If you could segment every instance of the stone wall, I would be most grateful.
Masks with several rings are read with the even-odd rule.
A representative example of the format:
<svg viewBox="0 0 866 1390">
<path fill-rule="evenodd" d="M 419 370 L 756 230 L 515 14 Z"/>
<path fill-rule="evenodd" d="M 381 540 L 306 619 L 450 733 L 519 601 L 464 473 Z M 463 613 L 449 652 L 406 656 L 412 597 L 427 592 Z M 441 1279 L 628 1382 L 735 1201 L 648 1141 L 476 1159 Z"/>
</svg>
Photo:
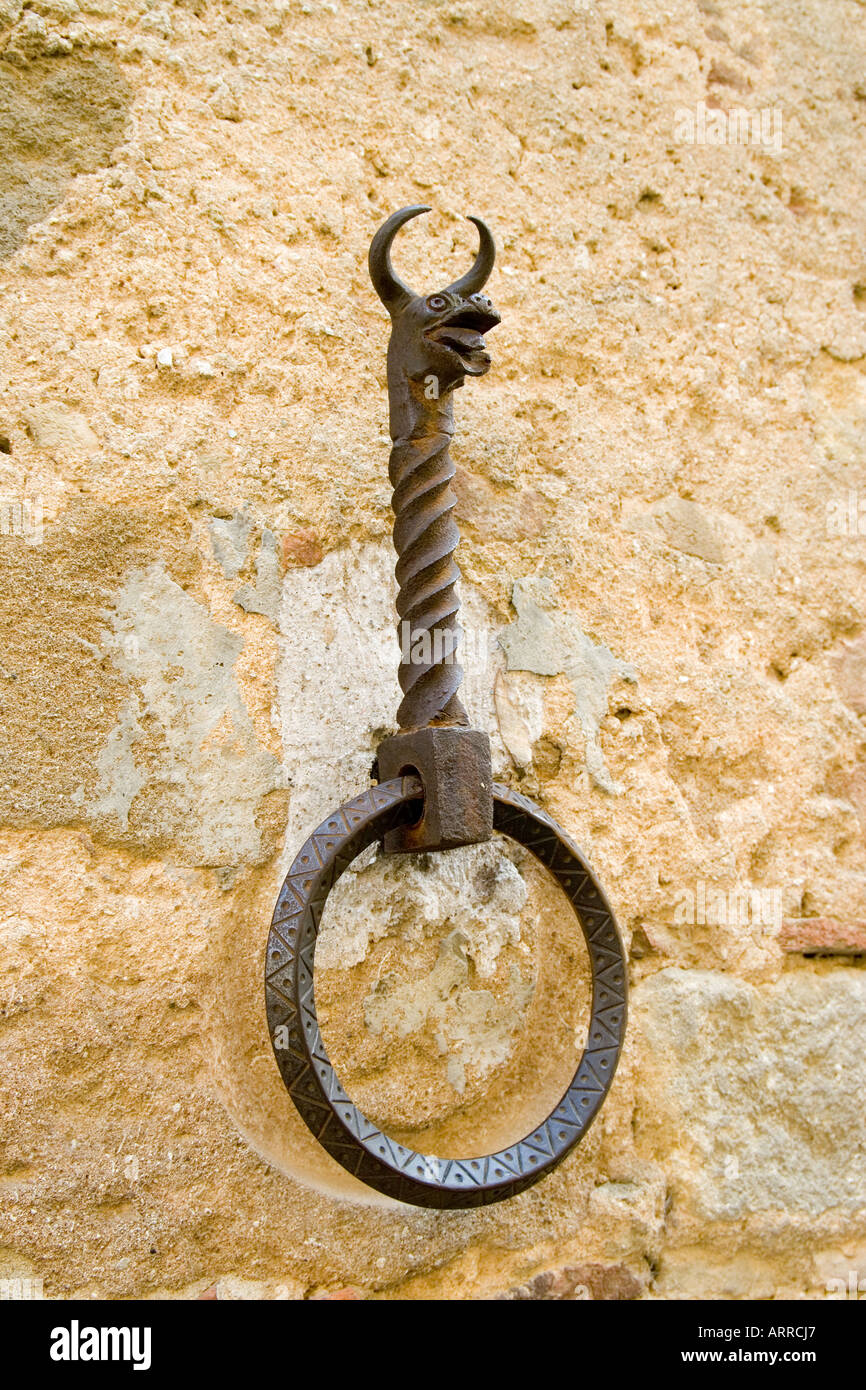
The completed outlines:
<svg viewBox="0 0 866 1390">
<path fill-rule="evenodd" d="M 48 1297 L 822 1297 L 866 1275 L 866 1059 L 866 466 L 866 10 L 853 0 L 764 1 L 396 0 L 0 0 L 0 555 L 3 615 L 0 1278 L 41 1278 Z M 470 714 L 492 735 L 497 775 L 545 806 L 583 846 L 611 896 L 630 955 L 633 1000 L 626 1052 L 607 1104 L 582 1146 L 542 1185 L 487 1211 L 438 1213 L 389 1204 L 349 1181 L 312 1141 L 282 1087 L 267 1038 L 261 978 L 269 912 L 294 850 L 329 809 L 367 785 L 372 754 L 397 709 L 384 369 L 388 322 L 366 278 L 367 244 L 388 211 L 421 200 L 435 210 L 402 233 L 395 258 L 407 279 L 433 289 L 467 265 L 474 243 L 464 213 L 484 215 L 498 238 L 492 373 L 459 393 L 456 449 Z M 367 856 L 342 881 L 324 922 L 316 979 L 326 1040 L 352 1094 L 392 1133 L 437 1153 L 476 1152 L 537 1122 L 580 1054 L 588 1002 L 585 953 L 548 882 L 515 848 L 501 843 L 407 863 Z"/>
</svg>

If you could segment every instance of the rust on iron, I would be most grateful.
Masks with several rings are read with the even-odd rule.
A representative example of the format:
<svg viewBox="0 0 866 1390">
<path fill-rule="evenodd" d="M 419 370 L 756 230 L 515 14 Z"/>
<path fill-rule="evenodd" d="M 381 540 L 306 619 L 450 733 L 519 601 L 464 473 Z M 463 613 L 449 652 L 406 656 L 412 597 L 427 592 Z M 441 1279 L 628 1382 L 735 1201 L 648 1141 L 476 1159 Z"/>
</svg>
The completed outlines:
<svg viewBox="0 0 866 1390">
<path fill-rule="evenodd" d="M 448 1159 L 417 1152 L 389 1137 L 355 1105 L 341 1084 L 328 1055 L 318 1023 L 314 991 L 314 960 L 317 931 L 328 895 L 340 875 L 367 846 L 416 816 L 422 789 L 417 777 L 386 780 L 339 807 L 315 830 L 296 855 L 276 903 L 268 941 L 265 980 L 269 1031 L 279 1071 L 300 1115 L 316 1139 L 342 1167 L 379 1192 L 403 1202 L 433 1208 L 474 1208 L 517 1195 L 552 1171 L 581 1140 L 600 1109 L 611 1084 L 623 1042 L 626 1019 L 626 964 L 623 947 L 609 903 L 580 850 L 544 811 L 505 785 L 494 785 L 495 828 L 527 848 L 549 872 L 570 905 L 587 946 L 592 972 L 592 1001 L 587 1040 L 568 1085 L 548 1116 L 514 1144 L 484 1155 Z"/>
<path fill-rule="evenodd" d="M 491 367 L 485 336 L 501 319 L 484 289 L 495 262 L 493 235 L 481 218 L 471 217 L 479 236 L 479 249 L 470 270 L 443 289 L 417 294 L 396 275 L 391 262 L 391 246 L 400 227 L 430 208 L 414 204 L 394 212 L 375 233 L 368 255 L 372 284 L 392 318 L 387 360 L 391 449 L 389 474 L 392 485 L 401 660 L 398 674 L 403 697 L 396 715 L 402 732 L 385 741 L 378 749 L 379 773 L 384 778 L 415 770 L 424 784 L 425 808 L 418 826 L 392 831 L 385 840 L 386 852 L 448 848 L 490 838 L 494 810 L 488 735 L 468 729 L 469 721 L 458 694 L 464 673 L 458 659 L 460 601 L 455 587 L 460 575 L 454 556 L 460 535 L 453 515 L 456 499 L 451 484 L 455 470 L 448 450 L 454 433 L 453 394 L 468 377 L 483 376 Z"/>
<path fill-rule="evenodd" d="M 484 335 L 501 320 L 483 289 L 494 264 L 494 242 L 486 225 L 475 217 L 480 246 L 471 270 L 443 290 L 417 295 L 393 272 L 389 250 L 399 228 L 429 208 L 413 205 L 392 214 L 374 236 L 368 257 L 372 281 L 392 320 L 388 367 L 394 524 L 400 646 L 398 732 L 380 742 L 372 778 L 378 783 L 338 808 L 309 837 L 292 863 L 275 906 L 268 943 L 265 983 L 270 1036 L 282 1079 L 306 1125 L 332 1158 L 371 1187 L 397 1200 L 435 1208 L 479 1207 L 518 1194 L 549 1172 L 578 1144 L 606 1098 L 623 1044 L 626 1016 L 627 964 L 613 913 L 588 863 L 563 829 L 542 810 L 506 786 L 492 783 L 489 736 L 472 728 L 458 695 L 463 673 L 456 656 L 461 635 L 454 554 L 458 541 L 449 447 L 454 430 L 453 393 L 470 376 L 483 376 L 491 365 Z M 341 1085 L 327 1055 L 316 1015 L 313 974 L 316 934 L 330 889 L 356 856 L 377 840 L 387 852 L 447 849 L 486 840 L 495 830 L 523 844 L 549 870 L 573 909 L 588 948 L 592 973 L 592 1006 L 587 1043 L 568 1088 L 543 1123 L 509 1148 L 475 1158 L 451 1159 L 417 1153 L 387 1136 L 356 1107 Z"/>
<path fill-rule="evenodd" d="M 385 853 L 433 849 L 448 849 L 489 839 L 493 831 L 493 805 L 490 742 L 486 733 L 465 727 L 433 726 L 399 734 L 383 741 L 378 748 L 378 773 L 382 781 L 416 770 L 424 785 L 423 811 L 415 824 L 403 825 L 389 831 L 384 838 Z"/>
</svg>

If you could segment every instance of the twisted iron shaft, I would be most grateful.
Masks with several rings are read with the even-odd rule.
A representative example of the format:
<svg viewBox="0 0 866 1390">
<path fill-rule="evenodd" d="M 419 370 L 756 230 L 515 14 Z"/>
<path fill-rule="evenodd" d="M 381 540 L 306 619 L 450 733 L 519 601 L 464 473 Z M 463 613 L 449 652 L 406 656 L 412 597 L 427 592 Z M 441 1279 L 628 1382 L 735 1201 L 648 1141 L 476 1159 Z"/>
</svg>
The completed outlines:
<svg viewBox="0 0 866 1390">
<path fill-rule="evenodd" d="M 457 696 L 464 672 L 455 657 L 462 632 L 457 620 L 460 604 L 455 585 L 461 575 L 453 557 L 460 537 L 453 515 L 456 499 L 450 484 L 456 472 L 449 453 L 451 431 L 443 427 L 451 413 L 429 412 L 428 431 L 396 439 L 390 455 L 389 476 L 394 489 L 392 503 L 395 516 L 393 536 L 398 559 L 395 571 L 399 586 L 397 605 L 401 651 L 399 680 L 404 696 L 396 715 L 401 729 L 416 729 L 432 724 L 468 725 L 468 718 Z"/>
<path fill-rule="evenodd" d="M 479 250 L 470 269 L 440 292 L 419 296 L 394 271 L 389 252 L 398 229 L 430 208 L 412 204 L 391 214 L 373 236 L 368 259 L 372 284 L 391 317 L 388 365 L 390 432 L 393 445 L 389 462 L 399 594 L 397 602 L 401 656 L 398 679 L 404 696 L 397 715 L 401 730 L 416 730 L 435 725 L 468 725 L 468 718 L 457 696 L 464 672 L 455 657 L 462 633 L 456 619 L 460 604 L 455 586 L 460 574 L 453 557 L 460 537 L 453 515 L 456 499 L 450 485 L 455 473 L 448 450 L 453 433 L 453 393 L 467 378 L 484 375 L 491 364 L 482 335 L 501 321 L 489 298 L 481 292 L 493 267 L 496 249 L 490 231 L 478 217 L 470 217 L 479 232 Z"/>
</svg>

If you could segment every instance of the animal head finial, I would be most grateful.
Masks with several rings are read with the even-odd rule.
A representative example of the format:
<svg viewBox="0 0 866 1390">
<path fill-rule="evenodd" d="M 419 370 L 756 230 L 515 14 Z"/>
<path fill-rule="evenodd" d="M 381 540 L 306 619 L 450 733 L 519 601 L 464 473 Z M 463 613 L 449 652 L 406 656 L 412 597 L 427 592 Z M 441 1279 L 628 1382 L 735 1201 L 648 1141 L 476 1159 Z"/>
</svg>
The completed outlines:
<svg viewBox="0 0 866 1390">
<path fill-rule="evenodd" d="M 462 384 L 465 375 L 482 376 L 491 366 L 483 335 L 501 321 L 489 298 L 481 292 L 492 270 L 495 257 L 495 245 L 489 229 L 479 217 L 468 218 L 479 230 L 479 248 L 472 268 L 441 291 L 426 296 L 415 293 L 394 271 L 389 253 L 397 231 L 411 219 L 431 209 L 424 205 L 411 205 L 394 212 L 375 233 L 369 251 L 370 276 L 377 293 L 392 317 L 392 336 L 388 359 L 414 381 L 435 375 L 442 393 Z"/>
</svg>

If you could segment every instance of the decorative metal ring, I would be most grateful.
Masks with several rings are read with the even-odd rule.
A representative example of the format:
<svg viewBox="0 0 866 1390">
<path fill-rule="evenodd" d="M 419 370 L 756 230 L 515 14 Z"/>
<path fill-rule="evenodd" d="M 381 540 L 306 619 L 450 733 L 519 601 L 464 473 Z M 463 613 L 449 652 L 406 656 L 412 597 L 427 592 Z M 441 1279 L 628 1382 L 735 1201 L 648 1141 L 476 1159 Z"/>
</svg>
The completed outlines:
<svg viewBox="0 0 866 1390">
<path fill-rule="evenodd" d="M 432 1208 L 469 1208 L 487 1205 L 522 1192 L 557 1166 L 584 1136 L 610 1088 L 622 1045 L 626 1019 L 626 959 L 612 911 L 587 862 L 571 839 L 543 810 L 502 784 L 494 784 L 494 827 L 530 850 L 559 883 L 575 910 L 587 944 L 592 968 L 592 1004 L 588 1042 L 569 1086 L 551 1114 L 525 1138 L 500 1151 L 481 1157 L 445 1159 L 417 1153 L 388 1137 L 357 1108 L 341 1086 L 323 1044 L 315 1009 L 312 971 L 317 931 L 327 897 L 335 881 L 362 850 L 388 831 L 417 818 L 423 788 L 417 776 L 406 776 L 381 783 L 341 806 L 314 831 L 294 861 L 278 897 L 268 941 L 265 980 L 269 1030 L 279 1070 L 298 1111 L 317 1140 L 344 1168 L 374 1189 L 400 1201 Z"/>
</svg>

